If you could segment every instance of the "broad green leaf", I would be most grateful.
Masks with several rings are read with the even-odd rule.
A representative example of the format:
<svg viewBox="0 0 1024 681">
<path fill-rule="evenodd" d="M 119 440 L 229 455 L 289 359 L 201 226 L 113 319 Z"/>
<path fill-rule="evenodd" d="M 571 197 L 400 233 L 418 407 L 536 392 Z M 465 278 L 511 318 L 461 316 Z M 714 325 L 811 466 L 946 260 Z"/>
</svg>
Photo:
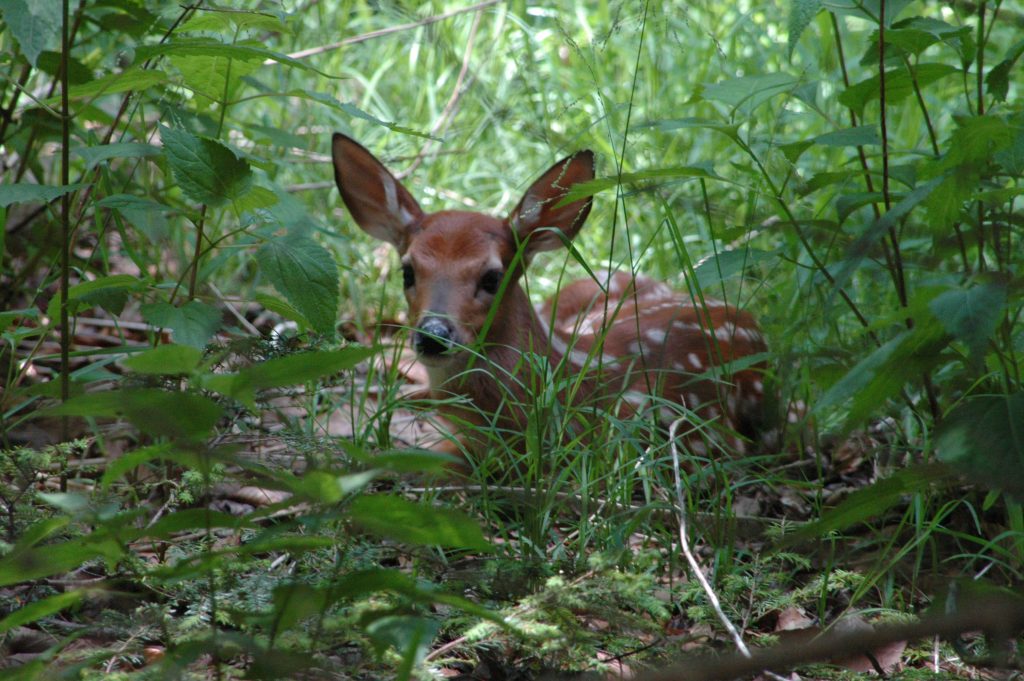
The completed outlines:
<svg viewBox="0 0 1024 681">
<path fill-rule="evenodd" d="M 124 555 L 123 549 L 111 538 L 84 537 L 16 552 L 9 554 L 0 560 L 0 587 L 29 581 L 69 571 L 90 560 L 101 557 L 114 560 Z"/>
<path fill-rule="evenodd" d="M 499 613 L 493 612 L 465 598 L 444 592 L 431 584 L 417 581 L 405 574 L 394 570 L 376 569 L 368 569 L 346 575 L 331 587 L 332 603 L 342 599 L 360 599 L 366 596 L 382 592 L 390 592 L 399 594 L 415 602 L 424 604 L 439 603 L 451 606 L 478 617 L 489 620 L 505 628 L 509 625 Z"/>
<path fill-rule="evenodd" d="M 814 138 L 815 143 L 828 146 L 858 146 L 881 145 L 881 140 L 875 125 L 864 125 L 853 128 L 844 129 L 820 135 Z"/>
<path fill-rule="evenodd" d="M 740 126 L 732 124 L 728 124 L 721 121 L 696 117 L 689 117 L 680 119 L 669 119 L 652 122 L 650 125 L 664 131 L 671 131 L 679 129 L 707 129 L 722 133 L 734 141 L 739 141 L 738 131 Z"/>
<path fill-rule="evenodd" d="M 12 183 L 0 185 L 0 207 L 5 208 L 13 204 L 19 203 L 42 202 L 47 203 L 55 200 L 65 194 L 77 191 L 89 186 L 89 183 L 80 183 L 58 186 L 41 185 L 29 183 Z"/>
<path fill-rule="evenodd" d="M 994 157 L 1003 169 L 1010 174 L 1019 176 L 1024 175 L 1024 126 L 1018 125 L 1014 130 L 1014 139 L 1006 148 L 996 153 Z"/>
<path fill-rule="evenodd" d="M 304 98 L 321 103 L 343 112 L 349 116 L 370 122 L 387 128 L 398 133 L 440 141 L 438 138 L 427 133 L 379 119 L 351 103 L 343 102 L 323 92 L 300 90 L 292 90 L 287 93 L 287 96 Z"/>
<path fill-rule="evenodd" d="M 71 287 L 68 292 L 69 308 L 73 315 L 81 307 L 99 306 L 115 315 L 119 315 L 122 311 L 129 294 L 133 292 L 143 290 L 145 286 L 142 281 L 131 275 L 124 274 L 103 277 L 90 281 L 82 282 Z M 47 307 L 47 314 L 52 318 L 57 318 L 60 313 L 61 299 L 59 294 L 52 298 Z"/>
<path fill-rule="evenodd" d="M 243 528 L 252 528 L 257 526 L 254 522 L 244 517 L 217 511 L 207 508 L 193 508 L 178 511 L 164 516 L 153 525 L 137 530 L 137 538 L 144 537 L 158 539 L 168 538 L 175 533 L 190 530 L 213 528 L 223 528 L 235 530 Z"/>
<path fill-rule="evenodd" d="M 791 0 L 789 10 L 788 22 L 787 57 L 791 59 L 796 46 L 803 32 L 822 8 L 822 0 Z"/>
<path fill-rule="evenodd" d="M 284 54 L 257 45 L 226 44 L 212 38 L 179 38 L 165 43 L 140 46 L 136 47 L 136 59 L 141 61 L 162 55 L 222 57 L 250 61 L 254 59 L 267 60 L 313 72 L 330 79 L 337 79 L 335 75 L 318 70 L 307 63 L 290 57 Z"/>
<path fill-rule="evenodd" d="M 86 162 L 86 171 L 92 170 L 98 164 L 113 158 L 135 158 L 160 155 L 161 149 L 153 145 L 141 143 L 116 143 L 87 147 L 80 147 L 74 150 L 75 154 L 82 157 Z"/>
<path fill-rule="evenodd" d="M 251 56 L 247 59 L 240 59 L 227 56 L 183 55 L 171 55 L 170 60 L 182 75 L 185 85 L 199 95 L 196 101 L 205 109 L 213 104 L 233 101 L 243 79 L 262 67 L 262 57 Z"/>
<path fill-rule="evenodd" d="M 0 0 L 0 7 L 6 27 L 17 41 L 22 52 L 31 65 L 36 66 L 38 57 L 43 50 L 59 50 L 62 8 L 61 0 Z"/>
<path fill-rule="evenodd" d="M 934 485 L 949 482 L 952 476 L 944 466 L 934 465 L 924 465 L 898 471 L 889 477 L 880 480 L 868 487 L 854 491 L 836 507 L 823 512 L 821 519 L 800 527 L 797 531 L 785 535 L 778 548 L 788 547 L 806 540 L 821 537 L 829 533 L 844 530 L 858 524 L 874 520 L 880 520 L 888 510 L 899 504 L 904 503 L 907 495 L 926 491 Z"/>
<path fill-rule="evenodd" d="M 1019 499 L 1024 498 L 1024 391 L 1007 395 L 982 395 L 969 398 L 949 413 L 938 426 L 935 438 L 935 447 L 939 459 L 953 466 L 969 478 L 986 486 L 1007 491 Z"/>
<path fill-rule="evenodd" d="M 251 408 L 255 407 L 253 400 L 256 391 L 302 384 L 355 366 L 375 353 L 375 348 L 349 347 L 339 350 L 298 353 L 261 362 L 233 374 L 216 374 L 205 378 L 202 382 L 204 387 L 241 401 Z"/>
<path fill-rule="evenodd" d="M 222 322 L 221 312 L 215 308 L 194 299 L 179 307 L 163 302 L 142 305 L 141 310 L 144 319 L 155 326 L 171 329 L 176 343 L 202 348 L 219 329 Z"/>
<path fill-rule="evenodd" d="M 77 605 L 91 592 L 83 589 L 64 592 L 22 606 L 0 621 L 0 636 L 13 629 L 29 624 Z"/>
<path fill-rule="evenodd" d="M 296 322 L 301 329 L 307 329 L 312 328 L 311 325 L 299 311 L 285 301 L 275 296 L 268 294 L 260 293 L 255 296 L 256 302 L 266 309 L 277 314 L 286 319 Z"/>
<path fill-rule="evenodd" d="M 110 417 L 122 415 L 142 430 L 154 436 L 162 436 L 177 440 L 198 441 L 208 436 L 223 413 L 223 409 L 210 399 L 198 394 L 167 391 L 147 388 L 105 391 L 90 393 L 73 398 L 45 412 L 49 414 L 90 417 Z"/>
<path fill-rule="evenodd" d="M 897 395 L 902 387 L 909 382 L 919 381 L 924 373 L 939 363 L 941 350 L 949 343 L 949 337 L 936 320 L 926 316 L 918 320 L 914 329 L 903 332 L 861 360 L 824 394 L 814 407 L 814 411 L 818 412 L 835 407 L 845 406 L 844 429 L 848 430 L 864 421 L 884 405 L 887 400 Z"/>
<path fill-rule="evenodd" d="M 287 301 L 303 315 L 317 332 L 333 337 L 336 323 L 339 295 L 339 278 L 336 264 L 330 252 L 310 237 L 299 234 L 292 234 L 268 241 L 256 252 L 256 259 L 262 272 Z"/>
<path fill-rule="evenodd" d="M 704 86 L 703 97 L 710 100 L 721 101 L 732 108 L 737 109 L 742 106 L 745 111 L 749 112 L 777 95 L 787 93 L 791 91 L 800 84 L 800 80 L 792 75 L 781 73 L 768 74 L 739 77 Z"/>
<path fill-rule="evenodd" d="M 396 672 L 396 679 L 407 679 L 415 666 L 426 656 L 436 635 L 440 628 L 440 622 L 434 619 L 410 615 L 390 615 L 377 618 L 365 626 L 364 631 L 374 646 L 378 655 L 382 656 L 392 647 L 400 654 L 401 662 Z"/>
<path fill-rule="evenodd" d="M 265 209 L 275 206 L 279 201 L 278 195 L 270 189 L 261 186 L 253 185 L 239 197 L 232 201 L 232 207 L 236 213 L 252 213 L 258 210 Z"/>
<path fill-rule="evenodd" d="M 880 79 L 877 74 L 856 84 L 852 85 L 839 95 L 839 102 L 860 114 L 868 102 L 878 99 Z M 913 82 L 907 68 L 897 67 L 886 71 L 886 104 L 891 106 L 913 93 Z M 923 88 L 932 83 L 959 71 L 956 67 L 947 64 L 925 63 L 914 67 L 918 85 Z"/>
<path fill-rule="evenodd" d="M 701 259 L 693 268 L 700 288 L 707 291 L 713 286 L 721 282 L 743 274 L 746 269 L 758 263 L 776 258 L 775 254 L 762 250 L 747 248 L 741 248 L 714 254 Z"/>
<path fill-rule="evenodd" d="M 126 368 L 134 372 L 143 374 L 168 375 L 191 374 L 199 367 L 202 359 L 202 351 L 193 346 L 169 344 L 159 346 L 128 358 L 123 363 Z"/>
<path fill-rule="evenodd" d="M 129 91 L 142 91 L 157 85 L 165 83 L 168 79 L 167 74 L 161 71 L 137 68 L 131 68 L 120 73 L 110 74 L 70 88 L 69 93 L 69 99 L 92 99 L 100 96 L 121 93 Z M 60 102 L 60 97 L 51 97 L 44 102 L 52 107 Z"/>
<path fill-rule="evenodd" d="M 363 489 L 379 475 L 379 471 L 372 470 L 348 475 L 341 475 L 327 471 L 315 471 L 308 471 L 302 476 L 284 480 L 286 487 L 299 498 L 320 504 L 336 504 L 346 497 Z"/>
<path fill-rule="evenodd" d="M 101 481 L 101 485 L 105 488 L 129 471 L 154 460 L 163 459 L 175 459 L 177 452 L 169 443 L 160 443 L 131 451 L 111 460 L 105 467 Z"/>
<path fill-rule="evenodd" d="M 211 7 L 202 12 L 196 13 L 178 29 L 183 32 L 202 32 L 207 31 L 222 34 L 236 29 L 241 30 L 257 30 L 263 32 L 290 33 L 285 24 L 277 17 L 271 14 L 261 12 L 232 9 L 227 11 Z"/>
<path fill-rule="evenodd" d="M 1015 64 L 1024 53 L 1024 40 L 1018 42 L 1008 49 L 1005 58 L 988 72 L 985 78 L 988 94 L 996 100 L 1001 102 L 1006 101 L 1009 87 L 1009 77 Z"/>
<path fill-rule="evenodd" d="M 375 534 L 411 544 L 471 549 L 485 551 L 492 549 L 477 524 L 466 516 L 453 510 L 432 507 L 424 504 L 411 502 L 396 496 L 375 495 L 358 497 L 349 508 L 350 518 L 366 530 Z"/>
<path fill-rule="evenodd" d="M 183 129 L 172 129 L 161 125 L 160 130 L 168 161 L 183 192 L 195 202 L 216 206 L 240 197 L 248 190 L 252 179 L 248 162 L 237 157 L 233 151 L 216 140 L 197 136 Z"/>
<path fill-rule="evenodd" d="M 304 583 L 290 580 L 288 583 L 275 586 L 272 593 L 273 611 L 273 634 L 288 631 L 301 621 L 315 616 L 326 611 L 326 592 Z"/>
<path fill-rule="evenodd" d="M 1007 301 L 1007 294 L 1005 286 L 997 283 L 983 283 L 967 289 L 955 289 L 942 293 L 930 301 L 929 308 L 948 333 L 967 345 L 974 360 L 979 362 L 984 355 L 987 343 L 994 333 L 1003 315 L 1003 309 Z"/>
<path fill-rule="evenodd" d="M 99 206 L 117 211 L 120 215 L 146 236 L 152 244 L 160 244 L 166 239 L 169 233 L 169 224 L 165 215 L 166 207 L 160 204 L 150 200 L 125 194 L 116 194 L 104 198 L 97 202 Z"/>
<path fill-rule="evenodd" d="M 636 172 L 624 173 L 620 176 L 600 178 L 590 181 L 573 184 L 556 206 L 563 206 L 598 193 L 621 185 L 648 180 L 658 180 L 680 178 L 705 178 L 722 179 L 709 164 L 650 169 Z"/>
</svg>

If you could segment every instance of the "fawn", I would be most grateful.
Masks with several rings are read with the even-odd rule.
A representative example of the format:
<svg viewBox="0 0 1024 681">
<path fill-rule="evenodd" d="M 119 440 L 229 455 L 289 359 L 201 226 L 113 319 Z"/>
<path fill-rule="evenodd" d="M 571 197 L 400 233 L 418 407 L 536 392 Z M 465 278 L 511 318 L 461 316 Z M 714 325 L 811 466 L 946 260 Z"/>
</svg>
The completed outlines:
<svg viewBox="0 0 1024 681">
<path fill-rule="evenodd" d="M 462 429 L 434 449 L 458 455 L 487 446 L 486 437 L 522 436 L 534 414 L 531 398 L 546 388 L 543 375 L 560 374 L 559 398 L 574 405 L 630 415 L 656 406 L 662 423 L 690 410 L 723 434 L 730 446 L 741 452 L 758 425 L 764 392 L 759 365 L 728 373 L 721 365 L 765 350 L 764 340 L 752 316 L 708 297 L 698 303 L 653 280 L 620 272 L 568 284 L 537 311 L 518 282 L 535 253 L 556 249 L 577 235 L 591 209 L 591 197 L 561 204 L 571 186 L 594 179 L 594 154 L 583 150 L 553 165 L 528 190 L 506 220 L 475 212 L 453 210 L 425 213 L 407 189 L 369 151 L 345 135 L 334 134 L 332 148 L 335 178 L 343 200 L 358 226 L 374 238 L 391 243 L 400 255 L 414 349 L 428 373 L 433 398 L 460 396 L 464 402 L 441 404 L 441 411 L 452 423 L 476 426 Z M 695 454 L 710 454 L 707 444 L 722 442 L 722 435 L 709 437 L 695 428 L 685 439 Z M 538 367 L 537 357 L 546 358 L 548 368 Z M 575 436 L 571 425 L 563 435 Z"/>
</svg>

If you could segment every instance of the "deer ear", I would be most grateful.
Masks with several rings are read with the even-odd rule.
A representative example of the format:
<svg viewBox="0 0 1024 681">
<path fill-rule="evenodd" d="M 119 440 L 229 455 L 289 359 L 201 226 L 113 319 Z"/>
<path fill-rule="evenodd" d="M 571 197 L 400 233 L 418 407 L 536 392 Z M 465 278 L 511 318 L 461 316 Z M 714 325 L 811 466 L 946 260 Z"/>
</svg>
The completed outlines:
<svg viewBox="0 0 1024 681">
<path fill-rule="evenodd" d="M 530 257 L 537 252 L 556 249 L 564 244 L 559 236 L 548 228 L 559 229 L 568 239 L 573 239 L 581 228 L 591 208 L 592 196 L 562 206 L 558 205 L 574 184 L 593 180 L 595 176 L 595 164 L 593 151 L 584 150 L 560 161 L 547 170 L 527 191 L 507 220 L 520 241 L 527 240 L 526 255 Z"/>
<path fill-rule="evenodd" d="M 409 227 L 422 216 L 423 212 L 416 201 L 387 168 L 362 146 L 347 136 L 335 132 L 332 141 L 332 153 L 336 182 L 343 200 L 359 227 L 373 237 L 390 243 L 403 253 L 407 244 Z"/>
</svg>

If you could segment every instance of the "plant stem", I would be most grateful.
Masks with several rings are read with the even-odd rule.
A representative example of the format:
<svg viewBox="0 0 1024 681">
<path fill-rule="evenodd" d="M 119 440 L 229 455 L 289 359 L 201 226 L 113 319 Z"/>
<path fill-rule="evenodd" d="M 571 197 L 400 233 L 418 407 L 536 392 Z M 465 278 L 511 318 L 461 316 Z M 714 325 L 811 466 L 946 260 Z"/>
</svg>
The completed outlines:
<svg viewBox="0 0 1024 681">
<path fill-rule="evenodd" d="M 69 354 L 71 337 L 69 315 L 70 266 L 71 237 L 70 196 L 67 192 L 61 196 L 61 217 L 62 239 L 60 285 L 60 387 L 61 403 L 65 402 L 69 399 L 70 377 Z M 68 88 L 68 53 L 70 48 L 69 33 L 69 0 L 62 0 L 62 20 L 60 77 L 61 93 L 61 186 L 70 185 L 70 118 Z M 65 442 L 70 439 L 68 416 L 61 416 L 61 440 Z M 63 493 L 67 490 L 67 473 L 62 469 L 60 480 L 60 488 Z"/>
</svg>

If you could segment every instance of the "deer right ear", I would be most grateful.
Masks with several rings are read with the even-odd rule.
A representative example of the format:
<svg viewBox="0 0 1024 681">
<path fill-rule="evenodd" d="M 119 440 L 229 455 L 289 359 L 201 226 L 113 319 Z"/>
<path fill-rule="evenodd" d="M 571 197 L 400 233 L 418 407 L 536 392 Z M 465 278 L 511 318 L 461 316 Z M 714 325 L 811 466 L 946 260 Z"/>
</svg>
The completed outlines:
<svg viewBox="0 0 1024 681">
<path fill-rule="evenodd" d="M 357 224 L 367 233 L 377 239 L 391 243 L 402 253 L 406 247 L 409 227 L 421 217 L 424 213 L 416 201 L 387 168 L 362 146 L 343 134 L 335 133 L 332 140 L 332 153 L 336 183 L 344 202 Z"/>
</svg>

